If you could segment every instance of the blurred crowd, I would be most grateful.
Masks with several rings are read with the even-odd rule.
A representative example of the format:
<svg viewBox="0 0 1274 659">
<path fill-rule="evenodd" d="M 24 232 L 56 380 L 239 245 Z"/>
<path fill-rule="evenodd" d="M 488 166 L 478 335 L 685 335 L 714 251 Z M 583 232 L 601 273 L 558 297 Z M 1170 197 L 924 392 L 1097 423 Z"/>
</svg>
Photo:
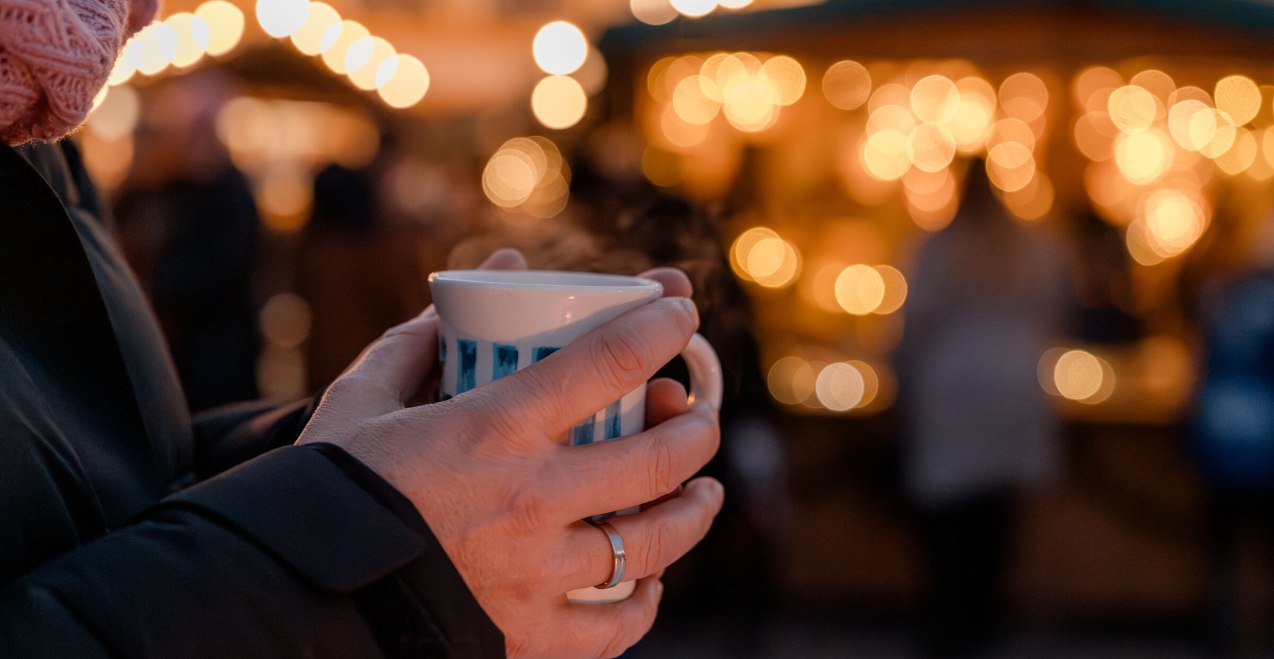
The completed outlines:
<svg viewBox="0 0 1274 659">
<path fill-rule="evenodd" d="M 581 148 L 569 164 L 571 202 L 560 215 L 541 223 L 510 221 L 483 200 L 477 161 L 422 157 L 399 125 L 382 123 L 376 157 L 361 168 L 330 162 L 313 171 L 312 203 L 300 229 L 285 233 L 265 229 L 249 182 L 217 137 L 216 113 L 236 92 L 232 79 L 202 74 L 172 81 L 150 97 L 136 134 L 136 165 L 113 196 L 114 216 L 128 257 L 154 302 L 193 411 L 257 396 L 314 395 L 383 329 L 411 317 L 430 302 L 425 278 L 432 270 L 474 266 L 495 247 L 518 246 L 536 268 L 635 273 L 656 265 L 677 265 L 691 276 L 706 335 L 723 358 L 727 385 L 722 452 L 708 468 L 728 487 L 726 508 L 707 541 L 670 572 L 666 612 L 643 657 L 702 634 L 719 640 L 725 656 L 790 656 L 768 631 L 797 619 L 908 630 L 904 651 L 934 656 L 984 656 L 1022 632 L 1049 632 L 1105 623 L 1172 640 L 1204 656 L 1243 656 L 1269 648 L 1271 535 L 1274 505 L 1274 225 L 1257 236 L 1240 235 L 1221 213 L 1182 276 L 1181 307 L 1200 377 L 1187 419 L 1156 430 L 1066 421 L 1038 384 L 1039 356 L 1064 336 L 1093 345 L 1127 345 L 1145 337 L 1131 300 L 1128 257 L 1115 230 L 1087 209 L 1073 209 L 1063 232 L 1012 220 L 992 192 L 980 161 L 967 163 L 960 211 L 953 222 L 918 245 L 910 257 L 903 338 L 894 355 L 900 390 L 894 408 L 869 418 L 800 417 L 775 409 L 766 390 L 748 296 L 729 268 L 724 220 L 747 205 L 746 189 L 719 206 L 695 205 L 649 183 L 638 171 L 615 168 L 602 149 Z M 262 310 L 282 294 L 293 301 L 292 362 L 278 369 L 278 337 Z M 1102 591 L 1102 580 L 1117 580 L 1129 560 L 1150 576 L 1146 599 Z M 1151 462 L 1171 479 L 1146 484 L 1129 475 Z M 1052 605 L 1048 596 L 1069 592 L 1091 608 Z M 1109 561 L 1111 545 L 1126 548 L 1119 561 Z"/>
</svg>

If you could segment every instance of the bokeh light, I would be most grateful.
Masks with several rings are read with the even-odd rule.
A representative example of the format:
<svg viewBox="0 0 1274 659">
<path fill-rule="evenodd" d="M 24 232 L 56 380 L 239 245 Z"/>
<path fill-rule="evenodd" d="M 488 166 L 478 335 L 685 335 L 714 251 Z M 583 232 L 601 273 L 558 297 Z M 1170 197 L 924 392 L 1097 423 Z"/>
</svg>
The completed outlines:
<svg viewBox="0 0 1274 659">
<path fill-rule="evenodd" d="M 172 61 L 172 65 L 179 68 L 185 68 L 193 65 L 202 58 L 211 42 L 211 28 L 207 21 L 191 13 L 181 12 L 168 17 L 164 21 L 175 30 L 178 38 L 177 49 Z"/>
<path fill-rule="evenodd" d="M 160 22 L 151 24 L 135 35 L 125 49 L 125 55 L 133 58 L 137 71 L 145 75 L 155 75 L 169 66 L 177 56 L 179 45 L 179 36 L 175 28 L 165 23 Z"/>
<path fill-rule="evenodd" d="M 243 36 L 245 25 L 245 17 L 242 11 L 235 5 L 225 0 L 210 0 L 200 5 L 194 12 L 196 16 L 206 21 L 210 29 L 210 39 L 206 50 L 209 55 L 218 56 L 228 53 L 236 47 Z"/>
<path fill-rule="evenodd" d="M 482 176 L 483 190 L 489 201 L 500 208 L 519 211 L 530 219 L 548 219 L 560 213 L 568 201 L 570 171 L 559 149 L 552 141 L 540 136 L 513 138 L 505 142 L 489 159 Z"/>
<path fill-rule="evenodd" d="M 1261 92 L 1256 83 L 1246 76 L 1232 75 L 1221 79 L 1216 83 L 1214 96 L 1217 109 L 1221 110 L 1227 113 L 1235 125 L 1241 126 L 1253 120 L 1259 112 L 1262 100 Z"/>
<path fill-rule="evenodd" d="M 814 392 L 816 373 L 808 361 L 796 356 L 785 356 L 774 363 L 767 373 L 767 385 L 771 395 L 778 402 L 789 405 L 798 405 L 807 401 Z"/>
<path fill-rule="evenodd" d="M 855 315 L 866 315 L 878 310 L 885 298 L 885 281 L 878 270 L 863 264 L 855 264 L 844 269 L 837 278 L 835 284 L 835 292 L 837 301 L 846 312 Z"/>
<path fill-rule="evenodd" d="M 405 108 L 417 104 L 427 93 L 430 83 L 430 76 L 426 67 L 416 57 L 406 54 L 399 54 L 386 59 L 379 67 L 376 76 L 377 91 L 382 100 L 388 105 L 395 108 Z"/>
<path fill-rule="evenodd" d="M 589 54 L 588 42 L 580 28 L 566 21 L 556 21 L 543 25 L 534 37 L 532 49 L 534 58 L 538 66 L 545 72 L 552 75 L 566 75 L 578 70 L 584 63 Z"/>
<path fill-rule="evenodd" d="M 783 55 L 779 55 L 767 59 L 762 66 L 760 75 L 775 91 L 775 102 L 781 106 L 790 106 L 800 99 L 804 92 L 806 84 L 806 75 L 803 68 L 798 61 L 791 57 Z"/>
<path fill-rule="evenodd" d="M 929 123 L 924 123 L 917 126 L 909 133 L 906 144 L 906 154 L 911 163 L 917 168 L 926 172 L 938 172 L 944 170 L 953 161 L 956 151 L 956 140 L 944 126 Z"/>
<path fill-rule="evenodd" d="M 670 22 L 678 16 L 678 11 L 674 8 L 669 0 L 630 0 L 630 9 L 635 18 L 643 23 L 650 25 L 662 25 Z"/>
<path fill-rule="evenodd" d="M 1007 116 L 1015 118 L 1027 123 L 1031 123 L 1043 115 L 1048 104 L 1049 95 L 1047 87 L 1039 76 L 1025 71 L 1008 76 L 1001 84 L 999 90 L 999 100 L 1001 108 Z"/>
<path fill-rule="evenodd" d="M 826 365 L 819 373 L 815 383 L 815 393 L 821 405 L 831 411 L 848 411 L 862 403 L 866 387 L 862 374 L 853 365 L 841 362 Z"/>
<path fill-rule="evenodd" d="M 1103 359 L 1100 359 L 1091 352 L 1075 349 L 1062 353 L 1057 359 L 1056 365 L 1051 369 L 1054 374 L 1054 386 L 1058 394 L 1064 398 L 1081 402 L 1089 402 L 1102 391 L 1109 367 L 1102 367 Z"/>
<path fill-rule="evenodd" d="M 355 86 L 361 89 L 369 91 L 381 86 L 378 79 L 381 66 L 388 60 L 396 55 L 394 47 L 385 39 L 375 36 L 369 36 L 354 42 L 347 51 L 345 62 L 348 77 Z M 392 78 L 392 73 L 386 76 L 386 80 Z"/>
<path fill-rule="evenodd" d="M 344 20 L 328 27 L 321 39 L 320 47 L 322 51 L 321 55 L 324 62 L 333 73 L 340 74 L 347 74 L 346 61 L 346 55 L 353 44 L 361 39 L 370 36 L 368 29 L 358 22 L 350 20 Z"/>
<path fill-rule="evenodd" d="M 705 92 L 705 88 L 712 90 L 717 89 L 716 83 L 710 79 L 699 75 L 691 75 L 681 80 L 674 90 L 672 98 L 672 107 L 678 117 L 685 122 L 691 124 L 706 124 L 716 117 L 720 111 L 721 105 L 719 101 L 709 97 Z"/>
<path fill-rule="evenodd" d="M 281 293 L 270 297 L 262 307 L 259 316 L 259 324 L 263 338 L 269 343 L 279 347 L 297 349 L 308 339 L 312 326 L 313 315 L 311 307 L 305 299 L 294 293 Z"/>
<path fill-rule="evenodd" d="M 870 74 L 862 64 L 852 60 L 844 60 L 832 64 L 825 73 L 822 80 L 822 90 L 825 97 L 831 105 L 843 110 L 854 110 L 866 103 L 871 93 L 872 83 Z"/>
<path fill-rule="evenodd" d="M 1027 186 L 1035 174 L 1035 161 L 1030 149 L 1018 142 L 1003 142 L 990 149 L 986 165 L 988 177 L 997 188 L 1006 192 L 1014 192 Z"/>
<path fill-rule="evenodd" d="M 258 0 L 256 4 L 256 15 L 259 23 L 266 33 L 273 37 L 278 38 L 289 36 L 300 29 L 305 23 L 310 10 L 310 0 Z"/>
<path fill-rule="evenodd" d="M 1152 94 L 1143 88 L 1129 85 L 1115 89 L 1109 96 L 1107 107 L 1108 115 L 1113 124 L 1122 131 L 1129 133 L 1138 132 L 1150 127 L 1156 120 L 1158 112 L 1158 101 Z"/>
<path fill-rule="evenodd" d="M 1147 185 L 1159 179 L 1171 165 L 1174 153 L 1170 139 L 1158 129 L 1120 135 L 1115 148 L 1115 159 L 1121 173 L 1130 181 L 1139 185 Z"/>
<path fill-rule="evenodd" d="M 880 303 L 871 311 L 876 314 L 885 315 L 897 312 L 904 305 L 908 291 L 908 287 L 905 277 L 898 269 L 888 265 L 878 265 L 873 268 L 881 278 L 883 285 L 883 291 Z"/>
<path fill-rule="evenodd" d="M 863 143 L 860 153 L 862 164 L 867 173 L 879 180 L 886 181 L 898 180 L 910 169 L 912 164 L 907 152 L 908 134 L 891 128 L 872 132 Z"/>
<path fill-rule="evenodd" d="M 559 75 L 543 78 L 533 90 L 531 101 L 532 111 L 537 120 L 546 127 L 553 129 L 564 129 L 575 125 L 584 117 L 588 104 L 587 97 L 581 85 L 571 77 Z"/>
<path fill-rule="evenodd" d="M 321 54 L 323 50 L 322 43 L 323 37 L 327 30 L 341 21 L 339 13 L 328 4 L 321 2 L 311 2 L 309 13 L 305 22 L 299 29 L 291 34 L 290 38 L 297 50 L 304 54 L 312 56 Z"/>
<path fill-rule="evenodd" d="M 717 6 L 717 0 L 671 0 L 671 6 L 682 15 L 691 18 L 698 18 L 709 15 Z"/>
<path fill-rule="evenodd" d="M 916 117 L 923 122 L 940 124 L 949 122 L 955 117 L 960 108 L 960 93 L 954 82 L 942 75 L 929 75 L 917 81 L 910 91 L 910 106 Z"/>
<path fill-rule="evenodd" d="M 783 288 L 793 283 L 799 274 L 801 266 L 801 255 L 794 245 L 784 239 L 775 231 L 766 227 L 753 227 L 740 235 L 734 242 L 730 251 L 730 259 L 732 268 L 738 277 L 746 281 L 752 281 L 767 288 Z"/>
<path fill-rule="evenodd" d="M 93 110 L 86 123 L 86 128 L 105 141 L 112 142 L 132 135 L 140 117 L 141 101 L 136 91 L 130 86 L 106 87 L 102 90 L 107 92 L 101 102 Z"/>
</svg>

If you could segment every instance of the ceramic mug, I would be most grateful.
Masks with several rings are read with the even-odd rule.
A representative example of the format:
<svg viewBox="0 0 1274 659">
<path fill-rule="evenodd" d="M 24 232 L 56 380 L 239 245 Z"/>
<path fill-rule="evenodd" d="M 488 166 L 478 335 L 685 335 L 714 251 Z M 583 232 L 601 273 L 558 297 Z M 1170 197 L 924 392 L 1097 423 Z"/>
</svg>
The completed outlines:
<svg viewBox="0 0 1274 659">
<path fill-rule="evenodd" d="M 662 285 L 654 280 L 628 276 L 554 271 L 511 271 L 453 270 L 432 273 L 428 279 L 439 318 L 440 399 L 446 400 L 532 365 L 616 317 L 662 297 Z M 561 441 L 575 445 L 603 441 L 641 432 L 644 428 L 646 385 L 642 385 L 573 427 Z M 709 400 L 719 410 L 723 387 L 719 359 L 709 343 L 696 332 L 682 354 L 690 374 L 692 398 Z M 635 583 L 630 580 L 610 589 L 587 588 L 567 593 L 570 601 L 603 603 L 623 600 L 633 592 Z"/>
</svg>

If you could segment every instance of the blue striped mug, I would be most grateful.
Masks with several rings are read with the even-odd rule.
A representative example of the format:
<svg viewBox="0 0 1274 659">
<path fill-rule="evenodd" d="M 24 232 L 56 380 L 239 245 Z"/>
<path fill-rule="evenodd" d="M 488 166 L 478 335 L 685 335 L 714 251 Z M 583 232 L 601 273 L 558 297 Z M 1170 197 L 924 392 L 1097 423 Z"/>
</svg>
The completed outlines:
<svg viewBox="0 0 1274 659">
<path fill-rule="evenodd" d="M 662 297 L 662 285 L 653 280 L 629 276 L 555 271 L 508 271 L 452 270 L 432 273 L 428 281 L 439 317 L 440 398 L 444 400 L 461 395 L 551 356 L 557 350 L 628 311 Z M 644 429 L 646 386 L 641 386 L 574 426 L 561 441 L 576 445 L 608 440 L 640 432 Z M 723 387 L 719 361 L 714 350 L 702 336 L 695 334 L 682 354 L 691 376 L 691 397 L 710 401 L 716 408 L 720 408 Z M 591 588 L 569 592 L 570 601 L 603 603 L 626 599 L 634 590 L 634 582 L 627 582 L 606 590 Z"/>
</svg>

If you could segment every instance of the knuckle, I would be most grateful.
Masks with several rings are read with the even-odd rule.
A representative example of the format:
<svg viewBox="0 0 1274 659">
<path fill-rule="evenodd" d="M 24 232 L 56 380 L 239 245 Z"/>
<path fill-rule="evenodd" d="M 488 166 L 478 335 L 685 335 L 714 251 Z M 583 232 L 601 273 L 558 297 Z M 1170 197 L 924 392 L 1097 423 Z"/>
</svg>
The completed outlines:
<svg viewBox="0 0 1274 659">
<path fill-rule="evenodd" d="M 672 492 L 679 484 L 676 478 L 674 448 L 666 441 L 657 438 L 647 444 L 647 454 L 648 484 L 650 488 L 650 498 L 653 500 Z"/>
<path fill-rule="evenodd" d="M 508 508 L 508 518 L 511 532 L 518 537 L 531 537 L 547 526 L 551 509 L 547 496 L 537 488 L 527 487 L 519 490 L 516 494 L 512 495 Z"/>
<path fill-rule="evenodd" d="M 645 554 L 645 565 L 640 566 L 643 574 L 653 573 L 671 563 L 671 558 L 666 558 L 666 553 L 673 543 L 671 536 L 672 531 L 665 525 L 655 524 L 648 527 L 643 547 Z"/>
<path fill-rule="evenodd" d="M 649 370 L 653 370 L 655 361 L 652 347 L 647 338 L 634 330 L 627 329 L 604 336 L 597 345 L 599 359 L 597 363 L 605 365 L 602 372 L 611 381 L 607 384 L 627 386 L 632 380 L 644 378 Z"/>
<path fill-rule="evenodd" d="M 546 422 L 560 420 L 565 414 L 564 405 L 556 385 L 547 378 L 537 369 L 531 368 L 511 375 L 519 385 L 516 389 L 516 395 L 488 396 L 485 407 L 501 411 L 502 416 L 497 420 L 503 423 L 503 430 L 520 434 L 528 431 L 528 424 L 532 424 L 536 421 Z"/>
<path fill-rule="evenodd" d="M 492 441 L 501 446 L 525 446 L 535 429 L 528 416 L 528 410 L 522 406 L 535 403 L 529 400 L 517 402 L 494 395 L 481 387 L 459 397 L 445 401 L 461 407 L 463 416 L 471 427 L 476 441 L 475 447 L 490 445 Z"/>
</svg>

